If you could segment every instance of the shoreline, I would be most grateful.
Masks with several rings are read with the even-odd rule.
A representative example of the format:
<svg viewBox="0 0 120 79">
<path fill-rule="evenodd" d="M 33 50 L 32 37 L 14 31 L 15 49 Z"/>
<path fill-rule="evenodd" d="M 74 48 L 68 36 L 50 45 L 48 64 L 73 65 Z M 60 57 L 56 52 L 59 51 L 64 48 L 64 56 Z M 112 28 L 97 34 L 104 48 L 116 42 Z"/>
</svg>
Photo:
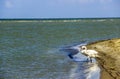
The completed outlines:
<svg viewBox="0 0 120 79">
<path fill-rule="evenodd" d="M 99 52 L 99 56 L 101 57 L 95 59 L 98 61 L 99 65 L 99 66 L 101 69 L 101 74 L 100 79 L 120 79 L 120 67 L 119 69 L 120 65 L 120 39 L 118 38 L 115 39 L 111 39 L 99 41 L 92 43 L 91 43 L 87 45 L 88 49 L 92 49 L 95 50 Z"/>
</svg>

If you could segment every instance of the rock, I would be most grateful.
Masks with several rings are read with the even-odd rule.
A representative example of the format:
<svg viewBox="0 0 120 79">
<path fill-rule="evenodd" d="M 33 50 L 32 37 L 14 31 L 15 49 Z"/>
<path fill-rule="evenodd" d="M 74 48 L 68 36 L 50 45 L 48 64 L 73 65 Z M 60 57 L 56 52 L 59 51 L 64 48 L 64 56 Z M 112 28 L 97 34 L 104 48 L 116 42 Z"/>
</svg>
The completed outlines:
<svg viewBox="0 0 120 79">
<path fill-rule="evenodd" d="M 120 39 L 118 38 L 114 39 L 112 39 L 99 41 L 92 43 L 88 44 L 87 47 L 88 49 L 92 49 L 97 51 L 99 52 L 99 56 L 101 57 L 97 58 L 96 58 L 98 62 L 101 69 L 101 79 L 120 79 Z"/>
</svg>

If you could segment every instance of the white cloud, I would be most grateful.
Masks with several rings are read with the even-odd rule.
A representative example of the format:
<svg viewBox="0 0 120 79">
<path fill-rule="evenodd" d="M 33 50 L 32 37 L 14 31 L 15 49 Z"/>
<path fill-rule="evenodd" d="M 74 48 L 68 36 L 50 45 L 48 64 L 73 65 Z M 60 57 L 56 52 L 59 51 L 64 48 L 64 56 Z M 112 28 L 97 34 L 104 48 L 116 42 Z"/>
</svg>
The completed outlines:
<svg viewBox="0 0 120 79">
<path fill-rule="evenodd" d="M 10 0 L 6 0 L 5 3 L 5 7 L 8 8 L 12 8 L 13 6 L 12 2 Z"/>
</svg>

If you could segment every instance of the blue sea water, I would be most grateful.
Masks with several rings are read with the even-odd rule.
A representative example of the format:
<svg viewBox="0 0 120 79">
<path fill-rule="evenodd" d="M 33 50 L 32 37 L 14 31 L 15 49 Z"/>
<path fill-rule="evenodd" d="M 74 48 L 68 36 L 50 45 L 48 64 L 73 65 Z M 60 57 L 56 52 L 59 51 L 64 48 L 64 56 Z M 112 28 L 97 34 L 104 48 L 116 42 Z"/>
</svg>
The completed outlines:
<svg viewBox="0 0 120 79">
<path fill-rule="evenodd" d="M 81 55 L 77 55 L 77 60 L 79 61 L 75 61 L 71 59 L 67 56 L 69 52 L 60 51 L 60 48 L 77 45 L 81 44 L 82 41 L 91 42 L 92 42 L 105 39 L 118 38 L 120 37 L 120 19 L 70 19 L 64 20 L 66 19 L 58 20 L 60 19 L 56 20 L 0 20 L 0 79 L 99 79 L 100 75 L 100 69 L 98 66 L 97 62 L 89 63 L 90 62 L 85 62 L 83 61 L 87 59 Z"/>
</svg>

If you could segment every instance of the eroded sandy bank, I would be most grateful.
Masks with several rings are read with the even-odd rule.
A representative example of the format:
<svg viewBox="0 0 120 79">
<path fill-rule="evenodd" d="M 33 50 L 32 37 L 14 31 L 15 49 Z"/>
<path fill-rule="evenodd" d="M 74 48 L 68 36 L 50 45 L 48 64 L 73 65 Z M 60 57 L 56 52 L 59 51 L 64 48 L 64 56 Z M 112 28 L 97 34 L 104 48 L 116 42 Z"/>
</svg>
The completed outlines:
<svg viewBox="0 0 120 79">
<path fill-rule="evenodd" d="M 99 52 L 99 56 L 101 57 L 97 58 L 97 60 L 101 69 L 101 79 L 120 79 L 120 39 L 108 39 L 110 40 L 105 40 L 92 43 L 87 45 L 88 49 L 93 49 Z"/>
</svg>

